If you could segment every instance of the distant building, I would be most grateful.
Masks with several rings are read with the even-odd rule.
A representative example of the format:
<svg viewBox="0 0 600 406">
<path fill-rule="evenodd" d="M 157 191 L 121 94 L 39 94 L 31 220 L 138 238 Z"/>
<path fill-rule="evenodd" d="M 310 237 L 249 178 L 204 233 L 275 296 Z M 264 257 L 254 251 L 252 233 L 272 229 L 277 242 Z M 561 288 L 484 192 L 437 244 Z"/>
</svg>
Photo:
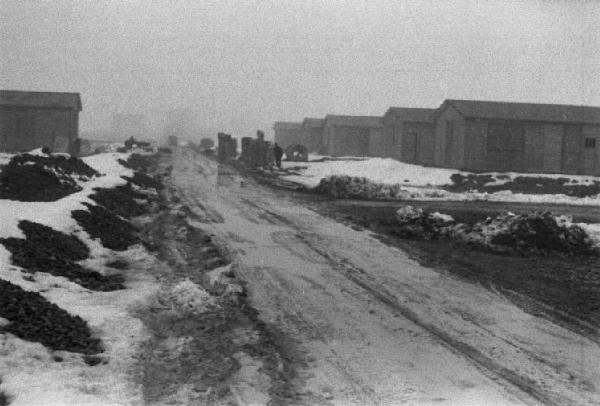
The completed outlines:
<svg viewBox="0 0 600 406">
<path fill-rule="evenodd" d="M 47 146 L 52 152 L 62 152 L 77 153 L 78 147 L 78 116 L 82 108 L 80 93 L 37 92 L 0 90 L 0 150 L 12 152 L 25 151 Z"/>
<path fill-rule="evenodd" d="M 302 144 L 303 142 L 302 123 L 296 122 L 275 122 L 273 126 L 274 132 L 274 142 L 281 146 L 284 149 L 291 145 Z"/>
<path fill-rule="evenodd" d="M 391 157 L 404 162 L 423 165 L 434 165 L 434 149 L 435 127 L 432 116 L 436 109 L 416 108 L 410 108 L 390 107 L 383 117 L 382 122 L 383 126 L 382 139 L 379 145 L 379 150 L 374 152 L 379 156 Z"/>
<path fill-rule="evenodd" d="M 359 116 L 327 115 L 324 120 L 323 139 L 323 152 L 328 155 L 337 156 L 376 156 L 380 149 L 378 144 L 381 140 L 382 126 L 381 117 L 371 116 Z"/>
<path fill-rule="evenodd" d="M 446 100 L 433 115 L 436 124 L 434 161 L 436 165 L 475 171 L 503 171 L 600 175 L 600 107 L 459 100 Z"/>
<path fill-rule="evenodd" d="M 298 144 L 304 145 L 310 153 L 315 152 L 322 153 L 324 147 L 323 140 L 323 136 L 324 120 L 316 118 L 305 118 L 302 123 L 301 129 L 302 135 L 301 137 L 302 141 Z"/>
<path fill-rule="evenodd" d="M 141 114 L 117 114 L 113 116 L 112 127 L 113 135 L 120 141 L 133 137 L 139 140 L 147 136 L 147 125 L 145 116 Z"/>
</svg>

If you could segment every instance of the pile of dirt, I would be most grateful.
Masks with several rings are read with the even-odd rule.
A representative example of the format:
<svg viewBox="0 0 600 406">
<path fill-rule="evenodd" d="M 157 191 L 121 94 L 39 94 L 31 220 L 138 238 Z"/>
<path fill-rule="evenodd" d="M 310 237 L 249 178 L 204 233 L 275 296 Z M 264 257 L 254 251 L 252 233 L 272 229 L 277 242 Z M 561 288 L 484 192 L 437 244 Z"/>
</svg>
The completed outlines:
<svg viewBox="0 0 600 406">
<path fill-rule="evenodd" d="M 134 153 L 129 156 L 127 160 L 118 159 L 118 163 L 127 168 L 136 171 L 147 172 L 154 163 L 155 155 L 148 155 L 136 154 Z"/>
<path fill-rule="evenodd" d="M 571 254 L 595 254 L 596 250 L 586 231 L 576 225 L 572 225 L 570 219 L 563 216 L 555 216 L 547 212 L 516 215 L 512 213 L 506 213 L 494 218 L 489 218 L 470 227 L 460 227 L 453 231 L 454 235 L 466 241 L 481 244 L 496 251 L 510 251 L 527 252 L 531 251 L 546 252 L 555 252 Z"/>
<path fill-rule="evenodd" d="M 106 276 L 94 271 L 87 270 L 75 262 L 87 258 L 90 252 L 87 246 L 73 235 L 68 235 L 40 224 L 24 220 L 18 224 L 25 235 L 26 239 L 16 238 L 1 238 L 0 242 L 12 253 L 12 262 L 16 265 L 23 268 L 31 273 L 44 272 L 57 276 L 62 276 L 90 290 L 103 291 L 109 291 L 124 289 L 122 276 L 118 275 Z"/>
<path fill-rule="evenodd" d="M 395 234 L 403 238 L 416 238 L 430 240 L 435 239 L 447 233 L 448 228 L 456 224 L 455 220 L 450 215 L 441 214 L 437 212 L 431 213 L 419 208 L 414 208 L 411 206 L 406 206 L 396 211 L 396 218 L 398 227 L 394 231 Z"/>
<path fill-rule="evenodd" d="M 53 350 L 69 351 L 85 354 L 96 354 L 103 351 L 100 340 L 92 337 L 89 327 L 84 320 L 77 316 L 72 315 L 47 300 L 37 292 L 27 291 L 7 281 L 0 279 L 0 316 L 6 319 L 11 323 L 0 328 L 0 332 L 8 332 L 24 340 L 40 343 Z"/>
<path fill-rule="evenodd" d="M 119 216 L 101 206 L 95 206 L 90 204 L 84 203 L 88 210 L 76 210 L 72 211 L 71 215 L 84 230 L 93 238 L 99 239 L 104 247 L 118 251 L 122 251 L 127 250 L 130 246 L 140 242 L 135 232 L 133 225 L 119 217 Z"/>
<path fill-rule="evenodd" d="M 335 198 L 341 198 L 372 199 L 377 200 L 400 199 L 404 197 L 408 197 L 407 192 L 402 190 L 400 186 L 396 184 L 384 184 L 373 182 L 366 178 L 362 177 L 354 177 L 343 175 L 333 175 L 322 179 L 318 185 L 312 190 L 315 192 L 329 195 Z"/>
<path fill-rule="evenodd" d="M 78 158 L 59 155 L 40 156 L 27 154 L 21 154 L 13 157 L 0 173 L 0 198 L 21 201 L 54 201 L 83 189 L 78 185 L 78 181 L 86 181 L 100 174 Z"/>
<path fill-rule="evenodd" d="M 500 191 L 512 191 L 513 193 L 536 194 L 562 194 L 579 198 L 600 195 L 600 181 L 593 181 L 583 184 L 576 183 L 576 181 L 565 177 L 552 178 L 537 176 L 518 176 L 511 180 L 508 175 L 476 174 L 471 174 L 465 175 L 457 173 L 451 176 L 452 184 L 444 188 L 449 191 L 459 193 L 471 191 L 492 193 Z"/>
<path fill-rule="evenodd" d="M 130 184 L 114 187 L 112 188 L 95 188 L 95 193 L 89 196 L 89 198 L 113 213 L 125 218 L 129 218 L 142 215 L 146 211 L 143 205 L 139 203 L 135 200 L 147 200 L 148 196 L 133 189 Z"/>
<path fill-rule="evenodd" d="M 570 219 L 563 216 L 555 216 L 547 212 L 516 215 L 512 213 L 507 213 L 469 225 L 457 222 L 450 216 L 436 212 L 431 213 L 411 206 L 407 206 L 396 211 L 396 222 L 392 234 L 405 238 L 431 240 L 444 237 L 496 252 L 530 252 L 580 254 L 590 255 L 598 253 L 592 241 L 586 232 L 581 228 L 572 224 Z"/>
</svg>

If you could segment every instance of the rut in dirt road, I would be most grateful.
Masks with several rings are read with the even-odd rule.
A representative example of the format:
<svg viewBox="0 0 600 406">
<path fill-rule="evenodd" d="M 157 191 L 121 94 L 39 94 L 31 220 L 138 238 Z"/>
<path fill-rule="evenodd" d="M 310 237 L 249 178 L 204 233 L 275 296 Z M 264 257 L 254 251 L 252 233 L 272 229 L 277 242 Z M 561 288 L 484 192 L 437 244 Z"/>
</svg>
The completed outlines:
<svg viewBox="0 0 600 406">
<path fill-rule="evenodd" d="M 399 250 L 386 246 L 366 232 L 354 230 L 307 209 L 242 176 L 232 169 L 201 156 L 180 152 L 175 157 L 171 183 L 199 227 L 215 235 L 215 243 L 227 253 L 249 294 L 249 302 L 258 312 L 258 317 L 298 344 L 304 365 L 297 365 L 302 394 L 333 404 L 431 404 L 551 404 L 560 405 L 600 403 L 600 375 L 594 366 L 600 364 L 600 349 L 596 343 L 543 319 L 525 313 L 503 297 L 481 287 L 420 266 Z"/>
</svg>

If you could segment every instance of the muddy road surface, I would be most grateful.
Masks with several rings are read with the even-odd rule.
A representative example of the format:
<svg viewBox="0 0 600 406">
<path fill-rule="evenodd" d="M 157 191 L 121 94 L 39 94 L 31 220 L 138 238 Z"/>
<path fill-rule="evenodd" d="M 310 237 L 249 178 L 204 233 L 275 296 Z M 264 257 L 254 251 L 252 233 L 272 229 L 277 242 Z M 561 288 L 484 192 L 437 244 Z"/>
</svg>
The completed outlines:
<svg viewBox="0 0 600 406">
<path fill-rule="evenodd" d="M 223 404 L 263 404 L 394 405 L 398 404 L 507 405 L 521 404 L 582 405 L 600 404 L 600 338 L 584 336 L 522 311 L 503 296 L 481 286 L 419 265 L 401 250 L 384 244 L 367 231 L 356 230 L 317 213 L 241 174 L 232 168 L 188 151 L 176 151 L 167 163 L 174 168 L 165 183 L 180 203 L 190 225 L 211 236 L 215 245 L 231 263 L 235 276 L 246 289 L 246 304 L 253 309 L 255 319 L 249 330 L 264 338 L 254 341 L 253 351 L 238 352 L 233 368 L 237 371 L 228 384 L 238 389 Z M 236 346 L 235 328 L 227 327 L 227 347 Z M 194 258 L 194 242 L 192 238 L 187 255 Z M 210 368 L 207 360 L 197 368 Z M 278 364 L 272 357 L 283 360 Z"/>
</svg>

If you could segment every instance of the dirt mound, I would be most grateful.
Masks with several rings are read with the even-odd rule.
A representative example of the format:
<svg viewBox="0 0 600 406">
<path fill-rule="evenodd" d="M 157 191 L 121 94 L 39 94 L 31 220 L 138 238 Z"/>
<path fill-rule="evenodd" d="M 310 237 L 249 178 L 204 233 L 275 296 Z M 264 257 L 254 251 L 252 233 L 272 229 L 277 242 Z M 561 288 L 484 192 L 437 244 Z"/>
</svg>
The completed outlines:
<svg viewBox="0 0 600 406">
<path fill-rule="evenodd" d="M 510 213 L 504 214 L 478 222 L 471 226 L 456 222 L 451 216 L 435 212 L 431 213 L 411 206 L 407 206 L 396 211 L 396 226 L 392 233 L 404 238 L 432 240 L 443 236 L 497 252 L 552 252 L 574 254 L 597 254 L 592 241 L 585 231 L 576 225 L 572 225 L 570 219 L 560 216 L 555 216 L 550 213 L 537 213 L 517 215 Z"/>
<path fill-rule="evenodd" d="M 517 215 L 512 213 L 503 214 L 493 219 L 489 218 L 483 222 L 476 223 L 471 229 L 459 230 L 456 234 L 468 241 L 478 242 L 498 251 L 507 250 L 513 250 L 523 252 L 529 251 L 558 252 L 572 254 L 590 254 L 596 252 L 588 235 L 582 228 L 571 224 L 569 218 L 553 216 L 550 212 Z"/>
<path fill-rule="evenodd" d="M 127 168 L 136 171 L 147 172 L 152 165 L 153 167 L 155 156 L 153 155 L 131 154 L 126 161 L 121 159 L 117 162 Z"/>
<path fill-rule="evenodd" d="M 11 323 L 0 328 L 0 332 L 8 332 L 24 340 L 40 343 L 53 350 L 61 350 L 89 354 L 96 354 L 103 351 L 100 340 L 92 337 L 88 326 L 84 320 L 77 316 L 72 315 L 47 300 L 37 292 L 29 292 L 7 281 L 0 279 L 0 317 L 7 319 Z"/>
<path fill-rule="evenodd" d="M 512 191 L 513 193 L 536 194 L 563 194 L 576 197 L 583 197 L 594 196 L 600 194 L 600 181 L 594 181 L 584 184 L 580 184 L 573 180 L 566 177 L 553 178 L 537 176 L 518 176 L 511 180 L 508 175 L 476 174 L 471 174 L 465 175 L 457 173 L 450 176 L 453 184 L 445 187 L 446 190 L 459 193 L 470 191 L 493 193 L 500 191 Z"/>
<path fill-rule="evenodd" d="M 2 170 L 0 174 L 0 198 L 21 201 L 54 201 L 83 189 L 78 185 L 78 181 L 85 181 L 100 174 L 80 159 L 74 157 L 56 156 L 42 156 L 23 154 L 14 156 Z"/>
<path fill-rule="evenodd" d="M 99 239 L 104 247 L 118 251 L 122 251 L 127 250 L 130 246 L 140 242 L 132 225 L 105 208 L 84 203 L 88 210 L 76 210 L 72 211 L 71 215 L 78 223 L 91 237 Z"/>
<path fill-rule="evenodd" d="M 396 184 L 392 185 L 388 184 L 375 183 L 364 177 L 354 177 L 342 175 L 333 175 L 322 179 L 318 185 L 312 191 L 329 195 L 335 198 L 356 198 L 381 200 L 392 199 L 398 199 L 404 197 L 407 192 L 403 191 L 400 186 Z"/>
<path fill-rule="evenodd" d="M 419 208 L 414 208 L 411 206 L 406 206 L 396 211 L 396 218 L 398 226 L 394 233 L 403 238 L 420 238 L 428 240 L 435 239 L 446 233 L 447 228 L 457 224 L 451 216 L 441 214 L 437 212 L 431 213 Z"/>
<path fill-rule="evenodd" d="M 88 270 L 74 262 L 88 257 L 89 251 L 86 245 L 74 236 L 65 234 L 43 225 L 27 221 L 20 221 L 19 226 L 25 234 L 26 238 L 6 238 L 0 239 L 0 243 L 4 245 L 12 254 L 12 262 L 32 273 L 45 272 L 57 276 L 62 276 L 90 290 L 105 291 L 124 289 L 122 276 L 118 275 L 105 276 L 97 272 Z"/>
<path fill-rule="evenodd" d="M 104 188 L 95 188 L 95 193 L 89 196 L 94 201 L 113 213 L 125 218 L 129 218 L 141 215 L 145 213 L 145 209 L 142 204 L 138 203 L 135 199 L 142 200 L 147 200 L 148 196 L 132 189 L 130 185 L 128 184 L 110 189 Z"/>
</svg>

